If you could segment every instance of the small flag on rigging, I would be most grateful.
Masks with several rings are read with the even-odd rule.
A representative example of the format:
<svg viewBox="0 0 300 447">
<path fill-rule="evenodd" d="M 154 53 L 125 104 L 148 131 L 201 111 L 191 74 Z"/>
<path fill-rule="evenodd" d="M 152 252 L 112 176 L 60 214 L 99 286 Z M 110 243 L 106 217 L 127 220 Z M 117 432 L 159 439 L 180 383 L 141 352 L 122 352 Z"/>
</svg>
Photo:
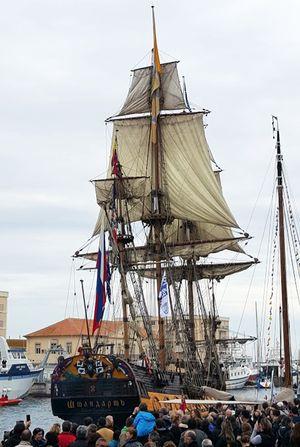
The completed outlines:
<svg viewBox="0 0 300 447">
<path fill-rule="evenodd" d="M 163 318 L 170 316 L 169 303 L 169 289 L 166 276 L 166 273 L 164 273 L 161 283 L 160 292 L 159 292 L 160 312 L 160 317 Z"/>
<path fill-rule="evenodd" d="M 115 135 L 115 139 L 113 149 L 111 162 L 112 172 L 113 175 L 119 176 L 120 172 L 120 163 L 119 163 L 117 151 L 118 147 L 117 137 Z"/>
<path fill-rule="evenodd" d="M 99 328 L 100 328 L 105 308 L 106 300 L 107 295 L 110 302 L 110 277 L 107 259 L 107 256 L 105 248 L 105 235 L 103 231 L 100 235 L 99 249 L 97 261 L 97 275 L 96 292 L 96 296 L 94 312 L 93 329 L 93 333 Z"/>
</svg>

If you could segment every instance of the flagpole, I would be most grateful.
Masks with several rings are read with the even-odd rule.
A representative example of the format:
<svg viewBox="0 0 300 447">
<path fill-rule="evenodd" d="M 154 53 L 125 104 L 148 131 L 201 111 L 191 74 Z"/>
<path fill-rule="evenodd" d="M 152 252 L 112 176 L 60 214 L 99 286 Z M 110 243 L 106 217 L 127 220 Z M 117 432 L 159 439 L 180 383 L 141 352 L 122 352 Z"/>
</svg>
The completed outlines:
<svg viewBox="0 0 300 447">
<path fill-rule="evenodd" d="M 91 350 L 92 349 L 91 342 L 91 340 L 89 328 L 89 324 L 88 320 L 87 309 L 85 297 L 84 287 L 83 282 L 84 282 L 82 278 L 80 281 L 81 282 L 81 286 L 83 299 L 85 314 L 85 318 L 86 322 L 87 332 L 89 342 L 89 346 Z"/>
</svg>

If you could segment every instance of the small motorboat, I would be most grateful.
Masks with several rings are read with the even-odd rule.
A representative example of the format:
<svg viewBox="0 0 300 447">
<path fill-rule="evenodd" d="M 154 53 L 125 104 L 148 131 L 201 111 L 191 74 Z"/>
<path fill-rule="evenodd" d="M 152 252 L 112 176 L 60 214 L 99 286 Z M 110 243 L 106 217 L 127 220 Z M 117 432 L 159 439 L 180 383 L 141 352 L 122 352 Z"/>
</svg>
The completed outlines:
<svg viewBox="0 0 300 447">
<path fill-rule="evenodd" d="M 21 399 L 9 399 L 9 397 L 7 396 L 4 396 L 0 397 L 0 407 L 8 406 L 17 405 L 23 400 Z"/>
</svg>

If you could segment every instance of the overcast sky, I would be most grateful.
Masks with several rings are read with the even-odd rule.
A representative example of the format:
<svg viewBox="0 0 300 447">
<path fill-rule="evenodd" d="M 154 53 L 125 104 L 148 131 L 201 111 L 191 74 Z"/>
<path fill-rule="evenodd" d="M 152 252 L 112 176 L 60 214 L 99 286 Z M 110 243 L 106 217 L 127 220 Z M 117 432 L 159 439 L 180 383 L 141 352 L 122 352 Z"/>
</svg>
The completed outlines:
<svg viewBox="0 0 300 447">
<path fill-rule="evenodd" d="M 0 289 L 9 291 L 8 335 L 13 336 L 23 335 L 76 313 L 72 298 L 73 286 L 69 287 L 71 255 L 90 237 L 98 212 L 93 189 L 88 180 L 104 173 L 110 141 L 111 128 L 104 125 L 104 120 L 119 109 L 126 95 L 130 79 L 130 69 L 139 64 L 148 63 L 152 40 L 150 1 L 144 0 L 120 1 L 80 0 L 22 0 L 15 2 L 2 2 L 0 21 L 0 140 L 1 160 L 0 191 L 0 240 L 1 254 Z M 299 1 L 244 0 L 176 1 L 154 1 L 156 7 L 158 41 L 162 61 L 177 59 L 181 61 L 179 69 L 186 79 L 191 104 L 213 111 L 207 119 L 207 137 L 216 159 L 224 171 L 222 177 L 225 196 L 241 227 L 248 230 L 255 237 L 246 249 L 256 257 L 262 236 L 272 190 L 273 166 L 269 171 L 266 182 L 255 209 L 254 205 L 274 151 L 271 124 L 271 114 L 279 115 L 283 149 L 293 194 L 297 202 L 300 192 L 299 172 L 300 42 L 299 18 L 300 6 Z M 220 286 L 221 314 L 231 317 L 231 328 L 237 330 L 253 271 L 231 278 L 225 291 Z M 266 252 L 260 252 L 261 263 L 255 272 L 241 329 L 245 333 L 255 334 L 254 303 L 256 299 L 261 310 L 266 260 Z M 293 296 L 293 320 L 299 318 L 299 302 Z M 75 274 L 80 314 L 79 275 Z M 249 228 L 247 222 L 254 208 L 254 212 Z M 294 348 L 298 348 L 298 341 L 293 337 Z"/>
</svg>

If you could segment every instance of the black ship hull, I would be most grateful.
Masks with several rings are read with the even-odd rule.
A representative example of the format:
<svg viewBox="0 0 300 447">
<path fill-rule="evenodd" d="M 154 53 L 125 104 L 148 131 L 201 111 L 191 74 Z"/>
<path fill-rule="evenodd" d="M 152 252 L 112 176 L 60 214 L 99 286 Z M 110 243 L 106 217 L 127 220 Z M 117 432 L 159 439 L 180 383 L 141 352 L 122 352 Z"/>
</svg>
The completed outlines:
<svg viewBox="0 0 300 447">
<path fill-rule="evenodd" d="M 91 358 L 80 356 L 60 360 L 52 375 L 51 390 L 51 402 L 53 414 L 63 419 L 81 424 L 86 416 L 92 417 L 95 423 L 102 416 L 112 415 L 115 421 L 115 425 L 119 427 L 123 426 L 126 419 L 141 401 L 145 402 L 150 410 L 156 410 L 161 406 L 160 401 L 172 399 L 180 397 L 182 390 L 181 380 L 179 374 L 170 374 L 163 381 L 144 367 L 129 364 L 114 356 L 95 355 Z"/>
</svg>

